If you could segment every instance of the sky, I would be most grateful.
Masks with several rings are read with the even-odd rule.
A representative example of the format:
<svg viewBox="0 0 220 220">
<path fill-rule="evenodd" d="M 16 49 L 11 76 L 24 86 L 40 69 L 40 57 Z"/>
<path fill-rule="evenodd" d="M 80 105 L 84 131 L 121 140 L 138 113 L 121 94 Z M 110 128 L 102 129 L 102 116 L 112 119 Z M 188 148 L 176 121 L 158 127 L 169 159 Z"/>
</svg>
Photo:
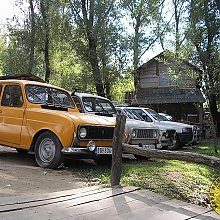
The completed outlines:
<svg viewBox="0 0 220 220">
<path fill-rule="evenodd" d="M 14 15 L 20 16 L 21 14 L 21 10 L 19 9 L 20 8 L 15 6 L 15 0 L 0 0 L 0 32 L 1 34 L 3 30 L 4 32 L 5 25 L 7 21 L 7 18 L 13 18 Z M 154 50 L 150 50 L 143 55 L 142 59 L 142 63 L 147 61 L 148 60 L 152 58 L 161 52 L 162 52 L 161 47 L 158 45 L 157 44 Z"/>
<path fill-rule="evenodd" d="M 0 21 L 1 25 L 5 23 L 7 18 L 12 18 L 14 14 L 18 14 L 19 13 L 17 8 L 14 5 L 14 0 L 0 0 Z"/>
</svg>

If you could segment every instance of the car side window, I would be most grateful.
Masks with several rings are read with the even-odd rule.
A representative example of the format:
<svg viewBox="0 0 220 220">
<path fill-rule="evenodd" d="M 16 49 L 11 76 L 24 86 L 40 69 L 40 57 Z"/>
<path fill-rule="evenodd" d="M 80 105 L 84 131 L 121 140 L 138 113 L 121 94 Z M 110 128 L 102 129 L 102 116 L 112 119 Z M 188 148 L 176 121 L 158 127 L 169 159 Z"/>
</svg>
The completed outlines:
<svg viewBox="0 0 220 220">
<path fill-rule="evenodd" d="M 4 91 L 1 104 L 3 106 L 17 107 L 21 107 L 23 104 L 22 92 L 20 86 L 18 85 L 7 85 L 4 90 Z"/>
<path fill-rule="evenodd" d="M 140 109 L 135 109 L 135 112 L 139 114 L 145 121 L 149 122 L 153 122 L 151 118 L 143 111 Z"/>
</svg>

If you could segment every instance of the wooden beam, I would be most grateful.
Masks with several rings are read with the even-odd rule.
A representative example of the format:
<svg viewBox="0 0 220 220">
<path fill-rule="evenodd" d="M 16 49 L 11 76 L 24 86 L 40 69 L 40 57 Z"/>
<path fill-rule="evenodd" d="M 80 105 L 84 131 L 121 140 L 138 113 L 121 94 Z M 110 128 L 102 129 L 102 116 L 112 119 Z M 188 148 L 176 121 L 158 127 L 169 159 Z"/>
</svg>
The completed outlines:
<svg viewBox="0 0 220 220">
<path fill-rule="evenodd" d="M 145 149 L 141 148 L 136 145 L 133 145 L 123 144 L 123 152 L 125 152 L 137 155 L 162 159 L 173 160 L 177 160 L 195 163 L 207 165 L 215 168 L 219 170 L 220 170 L 220 158 L 219 158 L 213 156 L 209 156 L 197 153 L 190 152 L 176 151 L 163 150 L 151 149 Z"/>
</svg>

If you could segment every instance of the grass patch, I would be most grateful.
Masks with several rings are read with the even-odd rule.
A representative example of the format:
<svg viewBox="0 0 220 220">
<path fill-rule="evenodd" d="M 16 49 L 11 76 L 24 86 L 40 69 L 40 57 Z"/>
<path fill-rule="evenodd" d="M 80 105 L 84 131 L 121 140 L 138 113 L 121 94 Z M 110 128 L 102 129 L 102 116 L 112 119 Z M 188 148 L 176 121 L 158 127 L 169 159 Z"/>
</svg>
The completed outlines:
<svg viewBox="0 0 220 220">
<path fill-rule="evenodd" d="M 201 140 L 198 144 L 191 146 L 187 146 L 182 149 L 184 151 L 195 152 L 211 156 L 219 157 L 220 159 L 220 138 L 217 139 L 217 144 L 216 149 L 217 147 L 217 154 L 215 151 L 214 145 L 214 141 L 212 140 Z"/>
<path fill-rule="evenodd" d="M 174 160 L 166 160 L 152 159 L 144 161 L 133 160 L 125 159 L 123 163 L 121 180 L 120 184 L 128 186 L 134 186 L 147 189 L 164 195 L 170 197 L 200 205 L 207 206 L 209 205 L 209 191 L 211 184 L 216 178 L 220 176 L 220 171 L 208 166 L 180 161 Z M 90 169 L 84 169 L 83 174 L 90 186 L 91 185 L 99 185 L 110 186 L 110 182 L 111 168 L 103 166 L 95 166 Z M 183 149 L 184 151 L 197 152 L 208 155 L 220 157 L 220 147 L 218 144 L 218 154 L 214 153 L 213 147 L 210 141 L 203 142 L 194 146 L 190 146 Z"/>
</svg>

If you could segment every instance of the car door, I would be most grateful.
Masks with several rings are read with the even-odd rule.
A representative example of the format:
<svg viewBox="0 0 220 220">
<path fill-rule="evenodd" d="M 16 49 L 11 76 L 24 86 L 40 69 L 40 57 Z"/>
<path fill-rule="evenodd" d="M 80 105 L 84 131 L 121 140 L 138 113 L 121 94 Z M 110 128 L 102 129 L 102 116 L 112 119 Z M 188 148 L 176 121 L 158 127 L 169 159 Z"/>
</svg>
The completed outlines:
<svg viewBox="0 0 220 220">
<path fill-rule="evenodd" d="M 2 92 L 3 92 L 1 101 L 0 112 L 0 139 L 1 143 L 9 146 L 14 145 L 19 145 L 20 143 L 22 125 L 23 121 L 24 111 L 24 105 L 21 87 L 17 84 L 12 84 L 8 85 L 5 85 Z"/>
</svg>

